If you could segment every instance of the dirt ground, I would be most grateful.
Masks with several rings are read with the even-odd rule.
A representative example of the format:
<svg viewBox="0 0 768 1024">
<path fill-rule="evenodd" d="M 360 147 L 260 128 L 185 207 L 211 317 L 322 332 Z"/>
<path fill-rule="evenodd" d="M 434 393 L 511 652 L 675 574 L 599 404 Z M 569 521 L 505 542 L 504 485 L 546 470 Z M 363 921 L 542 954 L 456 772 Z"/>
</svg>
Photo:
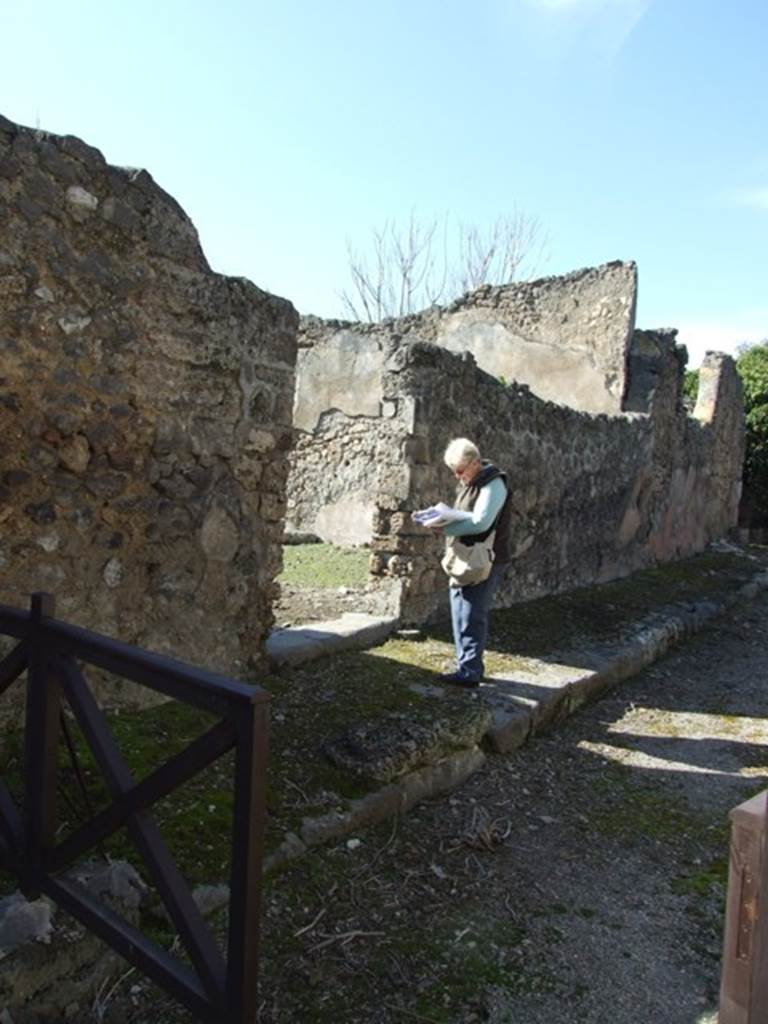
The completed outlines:
<svg viewBox="0 0 768 1024">
<path fill-rule="evenodd" d="M 270 882 L 265 892 L 260 1021 L 264 1024 L 387 1024 L 397 1022 L 524 1024 L 712 1024 L 716 1019 L 728 844 L 727 811 L 767 785 L 768 769 L 768 595 L 729 614 L 664 660 L 510 757 L 490 757 L 484 769 L 449 797 L 424 805 L 403 818 L 312 853 Z M 163 997 L 128 981 L 103 1010 L 101 1021 L 158 1024 L 189 1020 Z"/>
<path fill-rule="evenodd" d="M 274 607 L 275 625 L 279 628 L 338 618 L 349 612 L 365 612 L 375 615 L 393 614 L 391 610 L 396 602 L 387 587 L 371 583 L 361 585 L 329 587 L 294 586 L 282 583 L 280 596 Z"/>
</svg>

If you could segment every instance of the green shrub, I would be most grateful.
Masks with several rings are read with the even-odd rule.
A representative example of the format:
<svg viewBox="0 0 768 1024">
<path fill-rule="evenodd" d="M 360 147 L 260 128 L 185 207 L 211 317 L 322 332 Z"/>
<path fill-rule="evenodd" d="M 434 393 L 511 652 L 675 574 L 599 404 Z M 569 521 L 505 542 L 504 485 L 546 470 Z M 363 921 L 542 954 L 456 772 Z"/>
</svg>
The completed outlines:
<svg viewBox="0 0 768 1024">
<path fill-rule="evenodd" d="M 683 386 L 683 396 L 686 407 L 694 408 L 697 396 L 699 383 L 699 370 L 686 370 L 684 375 Z"/>
<path fill-rule="evenodd" d="M 768 525 L 768 338 L 762 342 L 742 349 L 736 360 L 736 368 L 743 385 L 746 423 L 746 444 L 743 476 L 744 492 L 742 508 L 750 525 Z M 683 382 L 683 399 L 687 408 L 692 409 L 695 404 L 699 383 L 699 370 L 686 370 Z"/>
<path fill-rule="evenodd" d="M 745 503 L 750 511 L 750 525 L 768 524 L 768 338 L 766 340 L 743 351 L 736 360 L 736 368 L 743 383 L 746 421 L 746 443 L 743 481 L 744 485 Z"/>
</svg>

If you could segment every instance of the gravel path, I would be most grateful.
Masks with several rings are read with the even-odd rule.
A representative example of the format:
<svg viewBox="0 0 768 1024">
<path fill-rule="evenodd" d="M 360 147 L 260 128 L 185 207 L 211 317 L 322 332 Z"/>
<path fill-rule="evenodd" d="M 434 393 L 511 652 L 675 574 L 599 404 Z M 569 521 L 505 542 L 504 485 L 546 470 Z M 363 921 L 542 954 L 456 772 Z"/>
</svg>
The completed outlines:
<svg viewBox="0 0 768 1024">
<path fill-rule="evenodd" d="M 513 755 L 490 757 L 485 767 L 450 797 L 425 804 L 395 823 L 387 822 L 334 846 L 316 849 L 267 884 L 264 901 L 260 1024 L 477 1024 L 715 1024 L 718 992 L 728 845 L 728 810 L 768 785 L 768 594 L 724 617 L 671 655 Z M 183 1024 L 190 1016 L 133 973 L 94 1017 L 104 1024 Z"/>
<path fill-rule="evenodd" d="M 420 807 L 393 827 L 389 823 L 336 847 L 318 851 L 275 881 L 266 900 L 262 1022 L 493 1022 L 499 1024 L 709 1024 L 716 1020 L 729 809 L 765 786 L 768 775 L 768 722 L 765 717 L 768 670 L 768 595 L 736 610 L 667 658 L 513 756 L 491 758 L 485 768 L 449 798 Z"/>
</svg>

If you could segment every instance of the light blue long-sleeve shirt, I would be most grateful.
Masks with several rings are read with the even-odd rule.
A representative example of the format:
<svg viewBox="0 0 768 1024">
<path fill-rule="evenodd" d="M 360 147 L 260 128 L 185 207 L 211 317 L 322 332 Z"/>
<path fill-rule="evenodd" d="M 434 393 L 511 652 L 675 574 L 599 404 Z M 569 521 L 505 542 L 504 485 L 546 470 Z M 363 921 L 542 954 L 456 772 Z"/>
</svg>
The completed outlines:
<svg viewBox="0 0 768 1024">
<path fill-rule="evenodd" d="M 448 536 L 461 536 L 482 533 L 491 528 L 503 506 L 507 493 L 506 485 L 500 477 L 496 477 L 481 488 L 472 512 L 466 512 L 464 518 L 444 526 L 444 533 Z"/>
</svg>

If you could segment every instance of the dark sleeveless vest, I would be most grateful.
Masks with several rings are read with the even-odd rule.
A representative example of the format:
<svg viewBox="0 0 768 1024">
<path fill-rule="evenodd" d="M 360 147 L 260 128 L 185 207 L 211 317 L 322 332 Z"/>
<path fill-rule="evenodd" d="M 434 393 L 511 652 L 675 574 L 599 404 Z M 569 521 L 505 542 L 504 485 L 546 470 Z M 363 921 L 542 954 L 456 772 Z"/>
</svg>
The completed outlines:
<svg viewBox="0 0 768 1024">
<path fill-rule="evenodd" d="M 495 562 L 503 564 L 511 561 L 510 538 L 510 529 L 512 508 L 510 498 L 510 490 L 506 475 L 487 460 L 482 460 L 482 469 L 469 485 L 460 484 L 454 507 L 464 511 L 472 511 L 483 486 L 497 478 L 501 478 L 507 490 L 506 499 L 493 525 L 487 530 L 481 533 L 460 536 L 461 541 L 470 546 L 487 538 L 492 530 L 496 530 L 494 545 Z"/>
</svg>

